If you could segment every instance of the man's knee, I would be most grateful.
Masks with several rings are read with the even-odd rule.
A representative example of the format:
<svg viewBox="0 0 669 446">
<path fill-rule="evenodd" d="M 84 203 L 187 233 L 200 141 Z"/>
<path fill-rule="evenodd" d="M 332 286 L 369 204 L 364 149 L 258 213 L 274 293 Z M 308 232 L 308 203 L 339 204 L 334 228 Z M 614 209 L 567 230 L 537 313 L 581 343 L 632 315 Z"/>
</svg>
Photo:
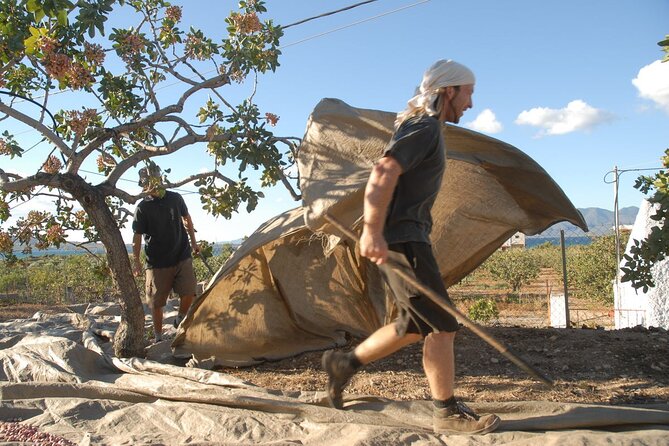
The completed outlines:
<svg viewBox="0 0 669 446">
<path fill-rule="evenodd" d="M 455 338 L 456 332 L 445 332 L 433 332 L 429 334 L 425 339 L 425 349 L 433 349 L 431 348 L 440 349 L 446 347 L 452 347 Z"/>
</svg>

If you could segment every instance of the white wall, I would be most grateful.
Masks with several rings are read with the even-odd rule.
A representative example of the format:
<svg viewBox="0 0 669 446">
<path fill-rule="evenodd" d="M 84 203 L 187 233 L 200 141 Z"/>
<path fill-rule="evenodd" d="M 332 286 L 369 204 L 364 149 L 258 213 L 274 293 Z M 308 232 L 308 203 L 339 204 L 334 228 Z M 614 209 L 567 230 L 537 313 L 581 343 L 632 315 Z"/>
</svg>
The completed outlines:
<svg viewBox="0 0 669 446">
<path fill-rule="evenodd" d="M 614 294 L 615 328 L 624 328 L 638 325 L 658 327 L 669 329 L 669 259 L 665 259 L 653 266 L 651 271 L 656 285 L 645 293 L 641 289 L 636 290 L 627 282 L 617 284 L 613 282 Z M 633 240 L 643 240 L 657 223 L 649 218 L 653 213 L 653 209 L 648 201 L 643 199 L 626 248 L 626 253 L 629 254 Z M 620 267 L 624 265 L 624 259 L 622 259 Z"/>
</svg>

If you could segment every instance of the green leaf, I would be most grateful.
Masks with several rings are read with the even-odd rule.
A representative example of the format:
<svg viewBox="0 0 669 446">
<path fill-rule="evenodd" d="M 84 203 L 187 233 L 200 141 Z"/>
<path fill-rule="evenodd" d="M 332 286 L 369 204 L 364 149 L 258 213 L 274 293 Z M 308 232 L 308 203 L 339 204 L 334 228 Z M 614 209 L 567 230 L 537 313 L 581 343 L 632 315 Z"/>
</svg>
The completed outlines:
<svg viewBox="0 0 669 446">
<path fill-rule="evenodd" d="M 66 27 L 68 24 L 68 20 L 67 15 L 68 17 L 68 11 L 64 9 L 62 9 L 57 12 L 57 20 L 60 26 Z"/>
<path fill-rule="evenodd" d="M 32 36 L 30 37 L 25 40 L 24 41 L 24 45 L 26 54 L 30 55 L 34 55 L 36 53 L 37 47 L 37 42 L 39 37 L 34 35 L 30 35 Z"/>
<path fill-rule="evenodd" d="M 41 5 L 38 4 L 36 0 L 28 0 L 26 4 L 26 7 L 27 11 L 33 13 L 39 9 L 41 9 Z"/>
<path fill-rule="evenodd" d="M 35 20 L 37 22 L 41 22 L 43 18 L 44 18 L 46 14 L 45 13 L 42 9 L 39 9 L 34 12 Z"/>
</svg>

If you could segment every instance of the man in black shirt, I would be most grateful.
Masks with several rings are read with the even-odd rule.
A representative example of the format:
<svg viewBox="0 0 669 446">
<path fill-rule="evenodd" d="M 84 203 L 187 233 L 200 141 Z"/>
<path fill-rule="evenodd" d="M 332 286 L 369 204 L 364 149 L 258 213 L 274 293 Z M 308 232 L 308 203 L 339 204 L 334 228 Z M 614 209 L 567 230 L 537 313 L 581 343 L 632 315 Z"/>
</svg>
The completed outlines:
<svg viewBox="0 0 669 446">
<path fill-rule="evenodd" d="M 397 116 L 394 134 L 382 157 L 373 168 L 366 186 L 364 201 L 364 224 L 360 242 L 361 255 L 378 264 L 386 263 L 390 251 L 405 258 L 419 281 L 430 287 L 450 303 L 430 242 L 432 224 L 431 209 L 439 192 L 446 162 L 442 122 L 458 123 L 465 110 L 471 108 L 475 79 L 471 70 L 451 60 L 440 60 L 427 70 L 416 95 L 408 102 L 408 108 Z M 385 277 L 400 310 L 396 321 L 377 330 L 351 352 L 329 351 L 323 355 L 323 367 L 328 374 L 328 397 L 334 408 L 343 408 L 342 391 L 358 368 L 375 360 L 383 358 L 405 346 L 424 339 L 423 364 L 434 403 L 433 427 L 436 433 L 486 433 L 495 430 L 501 421 L 496 415 L 479 416 L 454 397 L 454 338 L 459 325 L 455 318 L 390 271 Z"/>
<path fill-rule="evenodd" d="M 199 250 L 192 221 L 183 198 L 177 193 L 161 188 L 159 171 L 155 167 L 151 173 L 146 169 L 140 170 L 140 184 L 149 195 L 139 203 L 136 209 L 132 226 L 134 234 L 133 240 L 134 272 L 137 277 L 142 273 L 140 254 L 143 234 L 145 242 L 145 251 L 147 267 L 146 274 L 146 298 L 152 313 L 155 341 L 162 341 L 163 308 L 172 289 L 180 298 L 179 310 L 174 325 L 178 326 L 185 316 L 195 296 L 197 284 L 192 262 L 191 250 L 197 254 Z"/>
</svg>

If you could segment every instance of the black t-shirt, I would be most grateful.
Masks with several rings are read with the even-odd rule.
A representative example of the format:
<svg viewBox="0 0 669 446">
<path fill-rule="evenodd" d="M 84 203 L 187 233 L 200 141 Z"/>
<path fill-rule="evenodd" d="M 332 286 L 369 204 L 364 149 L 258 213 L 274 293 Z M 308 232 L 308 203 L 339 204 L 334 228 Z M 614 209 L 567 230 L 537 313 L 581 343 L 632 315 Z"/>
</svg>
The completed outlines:
<svg viewBox="0 0 669 446">
<path fill-rule="evenodd" d="M 134 233 L 144 235 L 145 246 L 144 250 L 147 258 L 147 268 L 162 268 L 174 266 L 181 261 L 191 257 L 191 251 L 187 232 L 181 219 L 189 214 L 184 199 L 176 192 L 166 191 L 164 198 L 148 197 L 141 201 L 135 210 L 134 219 L 132 226 Z"/>
<path fill-rule="evenodd" d="M 395 132 L 385 151 L 383 156 L 392 156 L 401 165 L 402 170 L 389 207 L 384 229 L 384 236 L 388 244 L 413 241 L 429 243 L 432 224 L 431 210 L 440 188 L 445 166 L 446 158 L 440 123 L 436 118 L 423 115 L 407 119 Z"/>
</svg>

